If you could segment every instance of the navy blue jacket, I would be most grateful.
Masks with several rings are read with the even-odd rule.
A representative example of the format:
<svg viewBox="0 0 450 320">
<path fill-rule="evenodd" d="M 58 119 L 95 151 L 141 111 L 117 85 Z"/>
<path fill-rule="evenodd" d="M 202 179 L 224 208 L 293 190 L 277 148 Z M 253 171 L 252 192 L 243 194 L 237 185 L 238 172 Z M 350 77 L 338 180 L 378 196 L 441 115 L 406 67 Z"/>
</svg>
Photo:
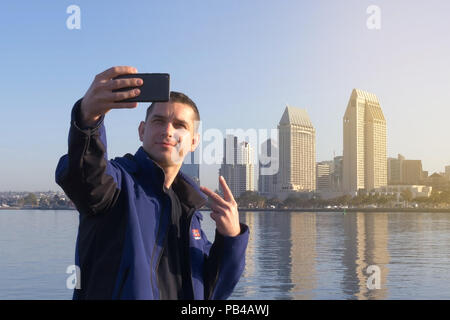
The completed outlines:
<svg viewBox="0 0 450 320">
<path fill-rule="evenodd" d="M 108 160 L 106 138 L 103 115 L 94 128 L 82 128 L 78 125 L 79 121 L 81 98 L 75 104 L 72 110 L 68 144 L 68 154 L 61 157 L 56 169 L 56 181 L 75 205 L 79 212 L 79 227 L 76 245 L 75 262 L 80 269 L 80 279 L 81 288 L 74 290 L 74 299 L 158 299 L 161 285 L 158 281 L 156 271 L 166 238 L 171 209 L 171 202 L 164 186 L 164 173 L 161 167 L 151 159 L 141 146 L 136 153 Z M 248 226 L 241 223 L 241 234 L 235 237 L 224 236 L 216 231 L 214 243 L 209 242 L 201 228 L 202 214 L 197 210 L 205 204 L 207 197 L 189 177 L 179 172 L 171 186 L 180 200 L 183 213 L 189 216 L 189 260 L 193 291 L 191 295 L 194 299 L 225 299 L 230 296 L 243 271 L 245 263 L 245 255 L 249 234 Z"/>
</svg>

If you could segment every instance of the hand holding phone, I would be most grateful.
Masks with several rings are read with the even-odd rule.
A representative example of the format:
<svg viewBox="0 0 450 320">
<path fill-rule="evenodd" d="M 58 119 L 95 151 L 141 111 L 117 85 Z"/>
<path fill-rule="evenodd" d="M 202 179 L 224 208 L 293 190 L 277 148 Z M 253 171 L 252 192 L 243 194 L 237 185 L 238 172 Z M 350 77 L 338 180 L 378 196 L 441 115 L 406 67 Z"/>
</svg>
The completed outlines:
<svg viewBox="0 0 450 320">
<path fill-rule="evenodd" d="M 99 118 L 108 112 L 112 109 L 131 108 L 135 108 L 138 104 L 135 102 L 115 102 L 117 101 L 135 97 L 140 94 L 138 79 L 127 79 L 115 81 L 111 79 L 121 75 L 137 74 L 137 69 L 130 66 L 114 66 L 96 75 L 88 90 L 83 97 L 80 108 L 79 123 L 83 126 L 91 126 L 95 125 Z M 135 89 L 126 91 L 113 93 L 112 90 L 124 87 L 132 87 Z"/>
<path fill-rule="evenodd" d="M 116 102 L 165 102 L 169 101 L 170 87 L 170 75 L 166 73 L 135 73 L 133 74 L 128 74 L 120 75 L 114 78 L 114 80 L 119 79 L 139 78 L 143 80 L 143 85 L 139 86 L 140 94 L 134 97 L 118 101 Z M 119 92 L 131 90 L 136 87 L 126 87 L 118 89 L 112 91 L 114 92 Z"/>
</svg>

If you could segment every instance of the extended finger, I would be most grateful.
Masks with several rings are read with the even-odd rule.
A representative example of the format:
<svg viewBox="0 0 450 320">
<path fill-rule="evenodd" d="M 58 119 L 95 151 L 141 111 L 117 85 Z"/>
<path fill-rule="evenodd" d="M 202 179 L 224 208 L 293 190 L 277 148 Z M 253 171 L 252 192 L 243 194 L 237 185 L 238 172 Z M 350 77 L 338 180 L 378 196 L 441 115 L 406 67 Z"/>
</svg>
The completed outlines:
<svg viewBox="0 0 450 320">
<path fill-rule="evenodd" d="M 234 198 L 231 191 L 222 175 L 221 177 L 220 175 L 219 179 L 219 183 L 221 184 L 224 195 L 224 199 L 229 202 L 234 201 Z"/>
<path fill-rule="evenodd" d="M 129 66 L 116 66 L 110 68 L 103 72 L 97 75 L 98 78 L 102 80 L 108 80 L 114 78 L 119 75 L 126 74 L 130 74 L 137 73 L 137 69 L 133 67 Z"/>
</svg>

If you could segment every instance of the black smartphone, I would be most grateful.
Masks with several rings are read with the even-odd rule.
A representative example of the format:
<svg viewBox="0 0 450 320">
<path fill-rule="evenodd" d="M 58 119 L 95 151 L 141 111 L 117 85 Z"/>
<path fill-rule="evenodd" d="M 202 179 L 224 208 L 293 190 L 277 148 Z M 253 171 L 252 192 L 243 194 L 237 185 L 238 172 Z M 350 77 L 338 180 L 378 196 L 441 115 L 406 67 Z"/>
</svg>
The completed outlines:
<svg viewBox="0 0 450 320">
<path fill-rule="evenodd" d="M 113 90 L 113 92 L 127 91 L 135 88 L 139 88 L 141 92 L 137 97 L 121 100 L 115 102 L 165 102 L 169 101 L 170 87 L 170 75 L 166 73 L 137 73 L 135 74 L 129 74 L 117 76 L 117 77 L 113 79 L 134 78 L 141 78 L 143 81 L 143 85 L 136 87 L 129 87 Z"/>
</svg>

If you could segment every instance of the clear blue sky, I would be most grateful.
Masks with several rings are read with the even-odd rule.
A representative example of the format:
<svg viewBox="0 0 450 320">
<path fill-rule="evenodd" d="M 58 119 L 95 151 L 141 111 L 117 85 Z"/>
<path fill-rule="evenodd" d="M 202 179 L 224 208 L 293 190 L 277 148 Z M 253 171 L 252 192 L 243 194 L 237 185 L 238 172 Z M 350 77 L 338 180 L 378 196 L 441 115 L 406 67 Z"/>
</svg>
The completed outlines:
<svg viewBox="0 0 450 320">
<path fill-rule="evenodd" d="M 228 128 L 276 128 L 286 103 L 306 109 L 316 129 L 317 161 L 328 160 L 342 153 L 342 118 L 353 87 L 376 93 L 387 120 L 388 142 L 388 157 L 402 153 L 407 159 L 422 159 L 424 170 L 441 171 L 450 163 L 450 148 L 447 143 L 450 139 L 450 36 L 450 2 L 446 0 L 416 1 L 399 0 L 293 1 L 195 1 L 10 1 L 2 3 L 0 14 L 1 105 L 0 112 L 0 190 L 60 190 L 54 181 L 54 172 L 59 157 L 66 153 L 71 108 L 76 100 L 82 97 L 96 74 L 114 65 L 133 65 L 141 72 L 167 72 L 171 74 L 171 89 L 187 93 L 199 105 L 204 129 L 217 128 L 224 132 Z M 136 128 L 144 116 L 147 104 L 140 104 L 136 110 L 112 110 L 106 117 L 109 158 L 135 152 L 140 145 Z M 66 26 L 66 7 L 76 3 L 81 9 L 81 30 L 69 30 Z M 370 30 L 366 27 L 367 7 L 374 4 L 381 8 L 381 31 Z M 218 166 L 208 166 L 201 169 L 201 181 L 208 187 L 216 188 Z"/>
</svg>

